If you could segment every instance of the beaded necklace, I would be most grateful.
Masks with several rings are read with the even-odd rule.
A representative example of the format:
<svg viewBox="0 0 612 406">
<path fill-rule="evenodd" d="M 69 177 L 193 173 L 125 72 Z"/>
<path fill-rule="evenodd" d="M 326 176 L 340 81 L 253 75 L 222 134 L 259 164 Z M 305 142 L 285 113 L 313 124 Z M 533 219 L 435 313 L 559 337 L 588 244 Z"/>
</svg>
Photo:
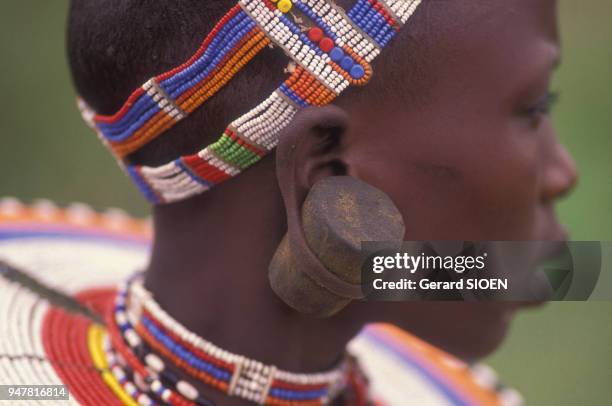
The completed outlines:
<svg viewBox="0 0 612 406">
<path fill-rule="evenodd" d="M 188 330 L 162 309 L 144 287 L 140 276 L 134 276 L 124 283 L 118 292 L 112 314 L 107 315 L 108 336 L 103 343 L 106 362 L 115 378 L 127 393 L 140 404 L 149 405 L 155 404 L 154 398 L 166 403 L 171 399 L 180 404 L 194 404 L 208 406 L 212 404 L 196 389 L 198 382 L 228 395 L 242 398 L 263 405 L 325 405 L 349 385 L 364 391 L 363 385 L 356 383 L 357 367 L 346 359 L 336 368 L 327 372 L 312 374 L 300 374 L 284 371 L 224 350 L 205 340 Z M 178 378 L 176 371 L 180 371 L 185 378 Z M 134 377 L 130 381 L 127 371 Z"/>
<path fill-rule="evenodd" d="M 152 78 L 134 92 L 116 114 L 107 116 L 97 114 L 80 99 L 79 107 L 85 120 L 116 157 L 120 165 L 133 180 L 151 203 L 166 203 L 182 200 L 202 192 L 236 175 L 258 161 L 277 145 L 280 132 L 289 124 L 297 111 L 303 107 L 328 105 L 349 86 L 367 84 L 373 72 L 370 64 L 416 10 L 422 0 L 358 0 L 348 12 L 328 0 L 241 0 L 219 22 L 190 59 L 175 69 Z M 162 134 L 211 98 L 267 45 L 273 45 L 282 50 L 291 60 L 289 69 L 290 75 L 267 99 L 231 123 L 218 140 L 196 154 L 180 157 L 166 164 L 155 167 L 128 164 L 126 157 Z M 294 15 L 293 11 L 299 11 L 304 18 Z"/>
</svg>

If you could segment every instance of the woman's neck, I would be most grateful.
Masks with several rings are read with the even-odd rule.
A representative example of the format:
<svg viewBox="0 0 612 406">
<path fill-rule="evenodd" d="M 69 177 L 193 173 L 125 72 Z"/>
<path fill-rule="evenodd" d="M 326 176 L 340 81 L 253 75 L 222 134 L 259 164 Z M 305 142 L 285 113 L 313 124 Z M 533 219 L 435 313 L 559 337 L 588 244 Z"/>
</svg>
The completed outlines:
<svg viewBox="0 0 612 406">
<path fill-rule="evenodd" d="M 298 314 L 278 299 L 269 286 L 267 272 L 268 264 L 285 231 L 284 207 L 275 184 L 269 184 L 267 190 L 250 190 L 248 182 L 223 190 L 223 196 L 213 194 L 175 206 L 159 207 L 155 209 L 155 223 L 156 237 L 150 264 L 146 275 L 145 284 L 157 301 L 167 312 L 193 332 L 225 349 L 282 369 L 297 372 L 317 372 L 334 366 L 343 355 L 345 344 L 361 329 L 360 317 L 346 311 L 335 317 L 324 319 L 315 319 Z"/>
</svg>

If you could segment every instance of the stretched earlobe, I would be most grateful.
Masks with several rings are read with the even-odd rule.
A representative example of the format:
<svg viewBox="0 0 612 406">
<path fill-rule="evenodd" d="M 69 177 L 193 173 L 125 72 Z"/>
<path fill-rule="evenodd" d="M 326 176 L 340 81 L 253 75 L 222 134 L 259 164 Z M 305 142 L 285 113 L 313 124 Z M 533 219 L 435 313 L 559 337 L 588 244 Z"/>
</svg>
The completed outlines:
<svg viewBox="0 0 612 406">
<path fill-rule="evenodd" d="M 312 138 L 321 137 L 321 132 L 327 132 L 340 138 L 347 127 L 346 115 L 339 109 L 332 106 L 305 112 L 282 136 L 276 151 L 277 167 L 277 176 L 287 213 L 288 231 L 278 248 L 269 266 L 269 279 L 273 290 L 286 303 L 299 312 L 320 317 L 332 316 L 352 301 L 363 297 L 361 286 L 361 267 L 366 258 L 361 250 L 361 241 L 382 241 L 401 240 L 404 234 L 404 227 L 401 215 L 388 196 L 377 189 L 357 179 L 346 176 L 325 176 L 309 187 L 305 184 L 303 170 L 297 165 L 304 164 L 303 157 L 309 155 Z"/>
</svg>

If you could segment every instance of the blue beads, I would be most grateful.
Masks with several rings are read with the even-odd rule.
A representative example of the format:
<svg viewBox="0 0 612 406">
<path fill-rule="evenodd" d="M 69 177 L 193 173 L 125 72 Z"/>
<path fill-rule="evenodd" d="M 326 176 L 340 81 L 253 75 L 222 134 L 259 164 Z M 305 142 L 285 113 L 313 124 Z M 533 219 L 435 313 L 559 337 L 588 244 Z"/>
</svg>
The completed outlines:
<svg viewBox="0 0 612 406">
<path fill-rule="evenodd" d="M 329 54 L 330 58 L 333 62 L 337 62 L 341 61 L 344 57 L 345 55 L 344 51 L 340 48 L 338 47 L 334 47 L 330 52 Z"/>
<path fill-rule="evenodd" d="M 297 95 L 284 83 L 280 86 L 280 91 L 301 107 L 307 107 L 309 104 Z"/>
<path fill-rule="evenodd" d="M 257 24 L 242 10 L 228 21 L 212 40 L 206 50 L 192 65 L 178 73 L 160 82 L 159 85 L 171 98 L 176 99 L 187 90 L 191 88 L 204 79 L 233 49 Z M 139 97 L 136 101 L 120 119 L 111 123 L 99 123 L 98 127 L 106 139 L 116 142 L 122 142 L 130 138 L 134 133 L 140 129 L 156 114 L 161 110 L 158 105 L 150 96 L 145 93 Z"/>
<path fill-rule="evenodd" d="M 340 47 L 336 47 L 331 50 L 329 54 L 330 58 L 334 62 L 339 63 L 340 67 L 344 70 L 348 72 L 351 77 L 356 80 L 360 79 L 365 76 L 365 71 L 363 67 L 359 64 L 354 61 L 354 59 L 346 55 L 344 51 Z"/>
<path fill-rule="evenodd" d="M 147 317 L 143 316 L 141 320 L 142 324 L 153 337 L 160 342 L 175 355 L 202 372 L 212 375 L 219 380 L 228 381 L 230 380 L 231 376 L 230 372 L 220 367 L 214 365 L 207 361 L 201 359 L 168 336 L 162 331 Z"/>
<path fill-rule="evenodd" d="M 155 192 L 149 185 L 143 177 L 135 166 L 129 165 L 126 168 L 129 176 L 136 184 L 140 190 L 143 195 L 147 198 L 147 200 L 153 203 L 160 203 L 160 199 Z"/>
<path fill-rule="evenodd" d="M 361 29 L 379 45 L 383 48 L 395 34 L 394 28 L 387 21 L 373 6 L 368 0 L 358 0 L 356 4 L 347 14 L 360 29 Z"/>
<path fill-rule="evenodd" d="M 354 60 L 349 56 L 346 56 L 341 60 L 340 65 L 345 71 L 350 71 L 354 64 Z"/>
<path fill-rule="evenodd" d="M 160 85 L 172 98 L 176 99 L 187 90 L 194 86 L 202 80 L 220 64 L 225 56 L 229 54 L 234 48 L 257 24 L 251 20 L 246 19 L 229 27 L 230 29 L 217 48 L 209 48 L 199 60 L 184 72 L 174 76 L 164 81 Z M 214 52 L 209 58 L 207 52 Z M 183 78 L 178 75 L 185 75 Z M 181 79 L 177 83 L 176 79 Z"/>
<path fill-rule="evenodd" d="M 356 64 L 350 69 L 349 73 L 352 78 L 356 80 L 360 79 L 365 75 L 365 71 L 361 65 L 357 64 Z"/>
<path fill-rule="evenodd" d="M 322 397 L 328 395 L 328 390 L 324 388 L 324 389 L 304 391 L 298 390 L 292 390 L 272 387 L 269 392 L 271 396 L 282 399 L 294 400 L 301 401 L 310 400 L 314 400 Z"/>
<path fill-rule="evenodd" d="M 195 63 L 185 70 L 165 80 L 160 84 L 168 93 L 172 93 L 176 88 L 192 79 L 194 75 L 199 73 L 208 66 L 217 64 L 220 59 L 218 55 L 229 48 L 230 49 L 254 26 L 252 21 L 245 12 L 240 12 L 225 24 L 208 46 L 206 50 Z M 233 42 L 232 46 L 227 45 Z"/>
</svg>

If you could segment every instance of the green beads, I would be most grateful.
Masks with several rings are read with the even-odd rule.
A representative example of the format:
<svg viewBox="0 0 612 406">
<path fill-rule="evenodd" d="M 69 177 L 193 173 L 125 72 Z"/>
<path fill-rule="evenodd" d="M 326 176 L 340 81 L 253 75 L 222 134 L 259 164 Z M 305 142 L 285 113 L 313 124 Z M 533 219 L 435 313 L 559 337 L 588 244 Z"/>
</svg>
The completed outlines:
<svg viewBox="0 0 612 406">
<path fill-rule="evenodd" d="M 226 162 L 241 169 L 245 169 L 258 161 L 261 157 L 243 146 L 232 140 L 227 134 L 223 134 L 219 140 L 210 146 L 210 149 L 220 158 Z"/>
</svg>

